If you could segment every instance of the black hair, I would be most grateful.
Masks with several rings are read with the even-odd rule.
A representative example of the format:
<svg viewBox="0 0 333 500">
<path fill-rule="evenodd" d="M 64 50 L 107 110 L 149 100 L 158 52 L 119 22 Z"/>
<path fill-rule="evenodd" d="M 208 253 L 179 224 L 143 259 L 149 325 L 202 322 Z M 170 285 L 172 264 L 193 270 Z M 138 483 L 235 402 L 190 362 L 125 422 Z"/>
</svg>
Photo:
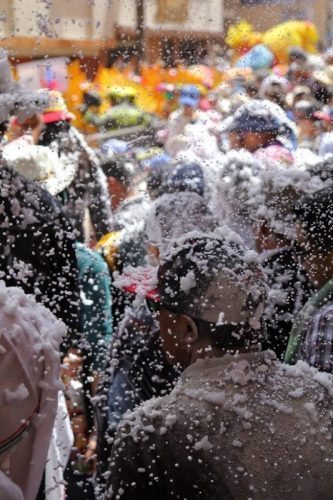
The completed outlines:
<svg viewBox="0 0 333 500">
<path fill-rule="evenodd" d="M 122 158 L 110 158 L 112 159 L 102 160 L 101 167 L 106 177 L 113 177 L 120 181 L 124 186 L 129 187 L 132 185 L 133 179 L 133 166 L 129 162 Z"/>
<path fill-rule="evenodd" d="M 333 188 L 329 187 L 309 195 L 305 195 L 296 203 L 294 211 L 297 219 L 301 224 L 306 240 L 309 243 L 320 251 L 329 251 L 333 250 Z"/>
<path fill-rule="evenodd" d="M 69 121 L 65 120 L 61 120 L 49 124 L 45 124 L 39 138 L 38 145 L 47 146 L 51 144 L 58 137 L 59 133 L 68 132 L 71 126 Z"/>
<path fill-rule="evenodd" d="M 222 350 L 234 352 L 234 351 L 250 347 L 257 344 L 265 338 L 265 326 L 263 321 L 261 321 L 261 327 L 257 331 L 251 327 L 249 323 L 217 325 L 200 319 L 195 319 L 199 334 L 199 336 L 203 336 L 208 337 L 217 348 Z"/>
<path fill-rule="evenodd" d="M 83 103 L 86 107 L 95 106 L 99 106 L 103 103 L 102 102 L 100 95 L 97 92 L 93 91 L 88 91 L 83 93 Z"/>
</svg>

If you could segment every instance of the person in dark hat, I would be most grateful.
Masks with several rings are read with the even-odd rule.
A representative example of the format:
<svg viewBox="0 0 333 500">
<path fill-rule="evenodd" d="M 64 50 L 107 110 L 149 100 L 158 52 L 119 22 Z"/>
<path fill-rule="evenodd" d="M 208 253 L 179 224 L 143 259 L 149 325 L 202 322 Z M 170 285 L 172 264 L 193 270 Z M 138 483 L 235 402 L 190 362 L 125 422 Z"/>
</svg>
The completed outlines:
<svg viewBox="0 0 333 500">
<path fill-rule="evenodd" d="M 202 166 L 198 163 L 194 162 L 187 162 L 183 161 L 169 166 L 169 173 L 165 176 L 164 187 L 166 193 L 183 192 L 193 192 L 203 196 L 205 191 L 205 180 Z"/>
<path fill-rule="evenodd" d="M 255 152 L 256 150 L 270 146 L 278 143 L 278 136 L 280 128 L 280 124 L 277 119 L 272 118 L 268 115 L 258 116 L 252 115 L 249 111 L 244 109 L 244 112 L 241 113 L 233 120 L 228 129 L 229 133 L 235 133 L 241 136 L 241 146 L 251 152 Z"/>
<path fill-rule="evenodd" d="M 228 124 L 227 129 L 231 138 L 231 143 L 238 149 L 244 148 L 256 156 L 256 158 L 266 164 L 270 164 L 275 162 L 287 164 L 291 164 L 293 160 L 292 151 L 297 146 L 296 129 L 294 125 L 288 118 L 284 111 L 276 104 L 267 100 L 260 101 L 251 101 L 241 106 L 236 112 Z M 235 136 L 238 140 L 235 142 Z"/>
<path fill-rule="evenodd" d="M 328 497 L 332 487 L 330 456 L 333 450 L 333 445 L 327 438 L 331 424 L 331 396 L 318 376 L 304 365 L 288 371 L 279 363 L 271 352 L 260 352 L 258 343 L 263 334 L 262 317 L 265 301 L 265 283 L 261 269 L 253 255 L 226 228 L 218 237 L 186 237 L 159 269 L 156 293 L 147 300 L 159 321 L 163 348 L 170 362 L 184 370 L 173 391 L 167 396 L 152 399 L 125 416 L 118 428 L 111 454 L 108 481 L 105 497 L 109 499 L 123 496 L 127 500 L 142 498 L 166 499 L 175 498 L 202 498 L 215 500 L 254 497 L 310 499 L 314 496 Z M 142 296 L 145 291 L 138 285 L 138 292 Z"/>
</svg>

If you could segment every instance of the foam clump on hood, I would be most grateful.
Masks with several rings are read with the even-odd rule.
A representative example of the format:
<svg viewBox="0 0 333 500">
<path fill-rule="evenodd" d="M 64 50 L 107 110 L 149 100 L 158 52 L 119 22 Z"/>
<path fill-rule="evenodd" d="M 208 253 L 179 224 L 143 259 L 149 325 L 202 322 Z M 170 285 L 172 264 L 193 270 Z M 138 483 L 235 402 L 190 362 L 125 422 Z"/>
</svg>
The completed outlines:
<svg viewBox="0 0 333 500">
<path fill-rule="evenodd" d="M 251 221 L 252 199 L 257 195 L 260 182 L 259 174 L 263 169 L 261 163 L 254 158 L 250 153 L 244 150 L 238 151 L 231 151 L 226 154 L 221 166 L 221 173 L 215 185 L 215 190 L 212 201 L 212 210 L 228 225 L 243 236 L 248 246 L 253 246 L 252 236 Z"/>
<path fill-rule="evenodd" d="M 47 107 L 49 100 L 49 94 L 47 90 L 41 90 L 37 92 L 33 91 L 22 85 L 16 82 L 13 78 L 9 61 L 8 60 L 8 52 L 0 47 L 0 123 L 5 122 L 12 115 L 16 115 L 19 121 L 23 122 L 36 113 L 40 112 Z"/>
<path fill-rule="evenodd" d="M 21 288 L 15 287 L 7 287 L 3 281 L 0 281 L 0 315 L 2 328 L 0 335 L 0 353 L 5 354 L 6 349 L 2 343 L 8 341 L 16 343 L 26 338 L 30 337 L 33 341 L 34 349 L 36 353 L 42 348 L 45 349 L 56 359 L 59 355 L 59 346 L 62 338 L 66 333 L 66 327 L 61 321 L 56 319 L 54 315 L 46 308 L 42 305 L 37 303 L 32 295 L 26 295 Z"/>
<path fill-rule="evenodd" d="M 212 232 L 218 225 L 217 220 L 215 219 L 201 196 L 192 192 L 182 192 L 180 193 L 164 194 L 154 202 L 152 206 L 146 221 L 146 233 L 150 242 L 159 248 L 161 258 L 166 255 L 171 245 L 185 234 L 192 231 Z"/>
</svg>

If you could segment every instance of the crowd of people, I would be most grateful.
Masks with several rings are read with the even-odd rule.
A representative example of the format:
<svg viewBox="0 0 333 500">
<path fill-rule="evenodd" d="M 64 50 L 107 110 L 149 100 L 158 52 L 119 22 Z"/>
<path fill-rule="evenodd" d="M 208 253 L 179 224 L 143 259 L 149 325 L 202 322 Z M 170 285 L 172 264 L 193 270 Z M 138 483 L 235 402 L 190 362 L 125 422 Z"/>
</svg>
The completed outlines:
<svg viewBox="0 0 333 500">
<path fill-rule="evenodd" d="M 29 91 L 13 79 L 7 53 L 0 48 L 0 236 L 2 248 L 0 263 L 0 498 L 8 500 L 145 499 L 331 499 L 333 482 L 332 406 L 333 378 L 333 53 L 331 49 L 314 58 L 298 47 L 292 47 L 284 76 L 273 66 L 249 71 L 235 69 L 223 83 L 203 96 L 197 85 L 185 84 L 179 89 L 177 106 L 154 133 L 151 145 L 111 138 L 92 150 L 74 124 L 61 94 L 56 90 Z M 127 127 L 139 124 L 151 128 L 151 116 L 136 107 L 134 94 L 118 87 L 110 95 L 110 110 L 100 115 L 94 101 L 83 110 L 86 121 L 102 129 Z"/>
</svg>

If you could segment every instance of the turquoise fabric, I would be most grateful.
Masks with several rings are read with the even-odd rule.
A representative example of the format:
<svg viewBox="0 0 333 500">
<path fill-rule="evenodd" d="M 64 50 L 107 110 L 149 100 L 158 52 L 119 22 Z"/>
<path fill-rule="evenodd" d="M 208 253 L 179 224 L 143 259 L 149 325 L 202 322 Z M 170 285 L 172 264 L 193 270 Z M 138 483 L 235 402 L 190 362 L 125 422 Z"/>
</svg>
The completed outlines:
<svg viewBox="0 0 333 500">
<path fill-rule="evenodd" d="M 76 243 L 76 253 L 79 271 L 80 297 L 80 331 L 83 335 L 84 349 L 90 353 L 90 363 L 93 371 L 103 371 L 106 357 L 112 336 L 112 316 L 111 307 L 112 303 L 111 292 L 111 279 L 108 267 L 103 258 L 96 252 L 89 249 L 81 243 Z"/>
</svg>

